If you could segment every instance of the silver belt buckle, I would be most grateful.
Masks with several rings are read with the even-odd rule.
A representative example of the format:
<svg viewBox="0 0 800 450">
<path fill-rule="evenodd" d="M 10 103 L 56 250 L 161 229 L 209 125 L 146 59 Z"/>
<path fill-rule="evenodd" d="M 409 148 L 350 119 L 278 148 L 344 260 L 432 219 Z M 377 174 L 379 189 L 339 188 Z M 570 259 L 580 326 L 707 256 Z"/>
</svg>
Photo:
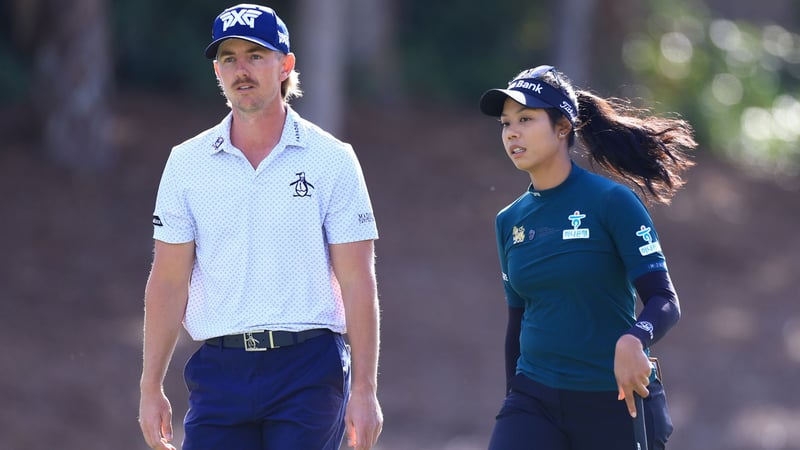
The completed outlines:
<svg viewBox="0 0 800 450">
<path fill-rule="evenodd" d="M 243 338 L 245 350 L 249 352 L 265 351 L 268 349 L 265 347 L 259 347 L 258 345 L 260 341 L 253 336 L 253 332 L 243 332 Z"/>
<path fill-rule="evenodd" d="M 260 347 L 257 345 L 261 342 L 253 336 L 253 332 L 247 332 L 243 333 L 243 338 L 245 350 L 249 352 L 265 351 L 269 349 L 280 348 L 274 344 L 273 334 L 272 330 L 268 331 L 260 331 L 261 333 L 268 333 L 269 345 L 264 347 Z M 259 331 L 255 331 L 258 333 Z"/>
</svg>

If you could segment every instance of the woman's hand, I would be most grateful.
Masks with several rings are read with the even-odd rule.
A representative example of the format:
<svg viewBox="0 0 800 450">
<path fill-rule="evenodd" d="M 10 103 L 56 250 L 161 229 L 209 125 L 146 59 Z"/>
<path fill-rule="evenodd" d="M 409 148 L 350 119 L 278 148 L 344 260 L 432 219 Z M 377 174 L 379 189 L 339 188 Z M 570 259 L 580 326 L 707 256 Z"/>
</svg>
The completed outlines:
<svg viewBox="0 0 800 450">
<path fill-rule="evenodd" d="M 648 387 L 651 368 L 648 357 L 644 352 L 640 340 L 633 335 L 625 334 L 618 339 L 615 350 L 614 365 L 614 371 L 619 391 L 619 400 L 625 400 L 628 409 L 631 417 L 636 417 L 636 409 L 634 399 L 634 392 L 644 398 L 649 395 Z"/>
</svg>

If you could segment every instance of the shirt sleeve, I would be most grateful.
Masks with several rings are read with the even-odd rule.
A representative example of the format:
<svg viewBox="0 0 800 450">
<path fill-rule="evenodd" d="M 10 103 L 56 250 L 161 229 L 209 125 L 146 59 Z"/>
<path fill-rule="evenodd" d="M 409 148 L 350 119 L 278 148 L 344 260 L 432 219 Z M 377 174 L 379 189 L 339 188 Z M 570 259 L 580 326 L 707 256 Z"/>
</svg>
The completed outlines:
<svg viewBox="0 0 800 450">
<path fill-rule="evenodd" d="M 378 238 L 378 231 L 366 183 L 362 170 L 355 153 L 350 145 L 347 145 L 345 150 L 341 156 L 341 166 L 336 178 L 324 224 L 327 241 L 332 244 L 353 242 L 365 240 L 373 240 Z"/>
<path fill-rule="evenodd" d="M 664 271 L 654 271 L 637 278 L 634 282 L 636 290 L 644 305 L 636 322 L 627 332 L 637 337 L 642 342 L 643 348 L 647 349 L 662 338 L 678 321 L 681 315 L 679 301 L 668 272 Z"/>
<path fill-rule="evenodd" d="M 646 273 L 667 270 L 666 262 L 656 230 L 649 213 L 645 206 L 636 194 L 628 188 L 620 185 L 610 190 L 607 202 L 606 217 L 608 228 L 620 256 L 624 263 L 629 280 L 634 280 Z"/>
<path fill-rule="evenodd" d="M 168 159 L 163 172 L 159 186 L 153 215 L 154 239 L 173 244 L 192 242 L 195 238 L 194 226 L 186 204 L 184 184 L 182 182 L 188 174 L 181 172 L 179 160 L 173 150 Z"/>
</svg>

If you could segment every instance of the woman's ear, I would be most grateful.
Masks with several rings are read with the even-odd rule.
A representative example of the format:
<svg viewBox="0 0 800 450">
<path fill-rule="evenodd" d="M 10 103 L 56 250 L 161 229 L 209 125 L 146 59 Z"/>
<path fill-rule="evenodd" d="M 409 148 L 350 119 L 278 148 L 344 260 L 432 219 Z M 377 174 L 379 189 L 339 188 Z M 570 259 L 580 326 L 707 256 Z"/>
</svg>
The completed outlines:
<svg viewBox="0 0 800 450">
<path fill-rule="evenodd" d="M 557 123 L 555 127 L 556 132 L 560 138 L 564 138 L 568 137 L 572 130 L 572 125 L 566 118 L 562 117 Z"/>
</svg>

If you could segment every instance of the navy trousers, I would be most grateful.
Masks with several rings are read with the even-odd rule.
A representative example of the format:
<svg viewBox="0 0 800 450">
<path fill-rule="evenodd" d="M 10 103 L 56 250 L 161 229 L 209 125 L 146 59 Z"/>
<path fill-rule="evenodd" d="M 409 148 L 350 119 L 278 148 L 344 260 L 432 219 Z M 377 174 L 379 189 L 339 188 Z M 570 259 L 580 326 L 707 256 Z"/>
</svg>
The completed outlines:
<svg viewBox="0 0 800 450">
<path fill-rule="evenodd" d="M 589 392 L 554 389 L 534 381 L 520 373 L 511 380 L 511 388 L 497 417 L 488 450 L 626 450 L 635 448 L 633 421 L 628 412 L 624 401 L 617 400 L 617 391 Z M 650 394 L 644 401 L 645 419 L 649 450 L 663 450 L 673 428 L 667 407 L 664 389 L 659 381 L 652 381 L 648 387 Z"/>
<path fill-rule="evenodd" d="M 184 450 L 270 450 L 305 449 L 338 450 L 344 434 L 344 416 L 350 388 L 350 352 L 341 334 L 329 333 L 296 345 L 259 352 L 247 352 L 243 349 L 229 348 L 205 344 L 195 352 L 186 364 L 184 377 L 189 393 L 189 408 L 184 421 L 185 433 Z"/>
</svg>

